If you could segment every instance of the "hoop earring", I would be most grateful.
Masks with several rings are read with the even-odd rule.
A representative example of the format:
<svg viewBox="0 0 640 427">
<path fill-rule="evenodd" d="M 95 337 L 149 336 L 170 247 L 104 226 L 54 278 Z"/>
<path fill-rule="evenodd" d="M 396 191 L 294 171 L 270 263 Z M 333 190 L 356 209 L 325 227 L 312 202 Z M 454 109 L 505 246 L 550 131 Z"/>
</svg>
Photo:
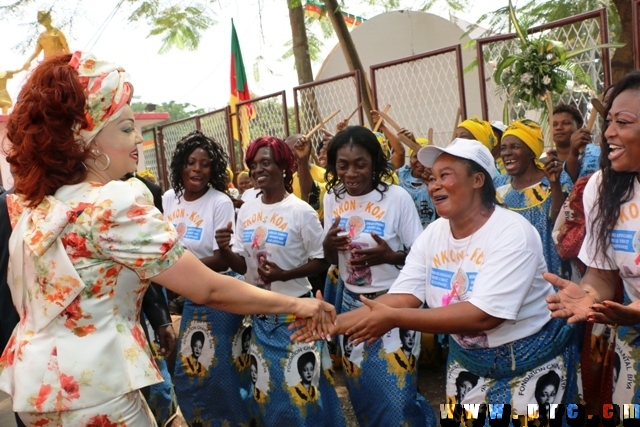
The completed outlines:
<svg viewBox="0 0 640 427">
<path fill-rule="evenodd" d="M 100 152 L 95 151 L 94 154 L 98 153 L 97 154 L 95 158 L 94 156 L 94 164 L 96 165 L 96 169 L 100 171 L 105 171 L 109 168 L 110 164 L 110 158 L 107 154 Z M 102 167 L 102 168 L 98 166 L 98 160 L 97 160 L 100 156 L 104 156 L 106 159 L 106 166 Z"/>
</svg>

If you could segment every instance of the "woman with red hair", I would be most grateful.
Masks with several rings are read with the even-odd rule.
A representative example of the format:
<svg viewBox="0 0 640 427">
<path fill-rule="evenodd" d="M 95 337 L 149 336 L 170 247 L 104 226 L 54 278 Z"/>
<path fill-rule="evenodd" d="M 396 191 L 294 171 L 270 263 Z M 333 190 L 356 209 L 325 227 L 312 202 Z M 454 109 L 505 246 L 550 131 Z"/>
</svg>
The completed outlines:
<svg viewBox="0 0 640 427">
<path fill-rule="evenodd" d="M 290 313 L 310 319 L 310 324 L 326 325 L 335 315 L 332 307 L 311 299 L 298 299 L 264 291 L 212 271 L 179 245 L 176 231 L 153 205 L 151 194 L 139 180 L 120 181 L 120 177 L 135 170 L 138 154 L 136 145 L 143 142 L 129 104 L 133 89 L 127 73 L 118 66 L 78 52 L 46 58 L 28 77 L 7 124 L 7 135 L 12 144 L 8 158 L 15 181 L 15 194 L 7 197 L 12 228 L 8 281 L 20 320 L 0 361 L 0 389 L 12 395 L 14 409 L 27 426 L 53 425 L 58 426 L 122 425 L 137 427 L 156 425 L 138 389 L 162 381 L 139 323 L 141 299 L 151 280 L 201 304 L 241 314 L 262 313 Z"/>
<path fill-rule="evenodd" d="M 323 230 L 316 212 L 305 202 L 292 195 L 292 183 L 295 166 L 294 154 L 283 140 L 272 137 L 260 137 L 249 145 L 245 159 L 259 196 L 246 202 L 238 211 L 235 234 L 230 221 L 227 227 L 216 231 L 216 239 L 220 253 L 234 271 L 244 275 L 248 282 L 261 288 L 300 299 L 312 299 L 311 284 L 307 278 L 327 268 L 322 247 Z M 344 420 L 337 395 L 332 385 L 330 357 L 322 342 L 290 344 L 288 327 L 296 318 L 290 315 L 262 315 L 253 317 L 251 343 L 248 351 L 257 361 L 253 390 L 242 390 L 251 409 L 252 422 L 266 426 L 345 426 Z M 297 369 L 300 356 L 309 353 L 315 358 L 307 392 L 297 386 L 303 379 Z"/>
</svg>

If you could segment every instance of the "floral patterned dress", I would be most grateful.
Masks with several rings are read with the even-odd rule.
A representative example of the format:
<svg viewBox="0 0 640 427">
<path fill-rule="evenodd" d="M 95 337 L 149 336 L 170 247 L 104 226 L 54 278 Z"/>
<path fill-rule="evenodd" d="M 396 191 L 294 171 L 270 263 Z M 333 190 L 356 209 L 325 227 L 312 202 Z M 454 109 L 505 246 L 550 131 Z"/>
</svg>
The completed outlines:
<svg viewBox="0 0 640 427">
<path fill-rule="evenodd" d="M 163 220 L 159 211 L 153 206 L 151 194 L 141 181 L 133 179 L 126 182 L 114 181 L 107 184 L 85 183 L 61 187 L 54 196 L 47 196 L 35 209 L 28 208 L 18 195 L 8 196 L 8 205 L 13 231 L 10 242 L 11 255 L 8 278 L 14 304 L 20 316 L 20 320 L 0 361 L 0 389 L 10 394 L 13 400 L 13 409 L 34 425 L 53 425 L 44 422 L 64 414 L 80 414 L 87 424 L 105 417 L 113 426 L 124 426 L 125 411 L 147 412 L 146 403 L 136 402 L 138 389 L 162 381 L 139 322 L 141 301 L 150 279 L 175 263 L 183 253 L 174 228 Z M 75 422 L 54 425 L 86 425 L 77 418 Z M 152 421 L 148 424 L 129 422 L 128 426 L 156 424 Z"/>
</svg>

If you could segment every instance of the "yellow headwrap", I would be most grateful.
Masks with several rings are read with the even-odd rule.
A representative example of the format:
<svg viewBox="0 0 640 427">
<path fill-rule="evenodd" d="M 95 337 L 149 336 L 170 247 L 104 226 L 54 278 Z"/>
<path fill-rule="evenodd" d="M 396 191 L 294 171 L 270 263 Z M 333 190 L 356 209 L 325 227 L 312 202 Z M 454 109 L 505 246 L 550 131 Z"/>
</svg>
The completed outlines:
<svg viewBox="0 0 640 427">
<path fill-rule="evenodd" d="M 544 140 L 542 130 L 538 123 L 527 119 L 512 122 L 503 134 L 503 139 L 510 135 L 517 137 L 531 149 L 535 156 L 534 161 L 536 165 L 539 169 L 544 170 L 544 164 L 539 159 L 544 149 Z"/>
<path fill-rule="evenodd" d="M 489 122 L 481 120 L 475 116 L 473 118 L 465 120 L 459 124 L 459 126 L 469 131 L 474 137 L 478 141 L 491 151 L 497 143 L 497 140 Z"/>
<path fill-rule="evenodd" d="M 226 170 L 228 174 L 229 178 L 229 182 L 233 182 L 234 175 L 230 167 L 228 165 L 226 169 Z"/>
<path fill-rule="evenodd" d="M 429 145 L 429 142 L 427 138 L 426 138 L 418 137 L 420 138 L 416 138 L 416 142 L 422 147 Z M 410 149 L 410 157 L 413 156 L 414 152 L 414 150 L 412 149 Z"/>
</svg>

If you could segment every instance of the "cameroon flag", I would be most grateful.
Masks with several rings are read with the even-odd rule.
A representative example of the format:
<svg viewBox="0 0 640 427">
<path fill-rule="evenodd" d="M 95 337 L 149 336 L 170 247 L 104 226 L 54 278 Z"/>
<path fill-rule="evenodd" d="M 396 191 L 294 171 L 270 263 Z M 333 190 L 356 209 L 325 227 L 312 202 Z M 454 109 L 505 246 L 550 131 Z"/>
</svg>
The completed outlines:
<svg viewBox="0 0 640 427">
<path fill-rule="evenodd" d="M 232 115 L 232 128 L 234 141 L 241 142 L 243 149 L 247 147 L 250 141 L 248 122 L 255 117 L 255 112 L 252 104 L 245 104 L 241 109 L 238 115 L 236 115 L 236 104 L 241 101 L 245 101 L 251 99 L 247 82 L 246 74 L 236 30 L 232 20 L 231 49 L 230 80 L 230 101 L 229 103 Z M 237 123 L 238 116 L 242 127 L 242 141 L 238 132 Z"/>
</svg>

